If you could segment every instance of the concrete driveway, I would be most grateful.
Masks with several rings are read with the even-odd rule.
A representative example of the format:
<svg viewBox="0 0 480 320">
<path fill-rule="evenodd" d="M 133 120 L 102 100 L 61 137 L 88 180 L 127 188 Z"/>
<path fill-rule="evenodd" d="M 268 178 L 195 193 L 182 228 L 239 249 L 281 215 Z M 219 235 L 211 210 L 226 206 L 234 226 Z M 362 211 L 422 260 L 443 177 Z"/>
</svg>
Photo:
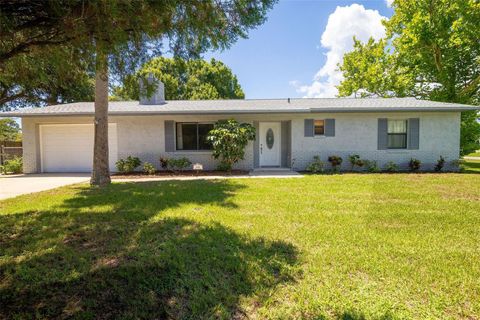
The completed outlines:
<svg viewBox="0 0 480 320">
<path fill-rule="evenodd" d="M 17 196 L 19 195 L 32 193 L 52 189 L 63 186 L 83 182 L 89 181 L 90 175 L 89 173 L 60 173 L 56 174 L 33 174 L 9 176 L 0 176 L 0 200 Z"/>
</svg>

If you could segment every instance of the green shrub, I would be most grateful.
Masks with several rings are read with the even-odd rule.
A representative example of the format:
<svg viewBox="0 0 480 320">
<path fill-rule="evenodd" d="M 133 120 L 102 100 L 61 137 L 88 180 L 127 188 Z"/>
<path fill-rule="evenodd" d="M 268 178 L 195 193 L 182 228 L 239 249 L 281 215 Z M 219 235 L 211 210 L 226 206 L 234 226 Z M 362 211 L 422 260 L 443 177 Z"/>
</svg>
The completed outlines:
<svg viewBox="0 0 480 320">
<path fill-rule="evenodd" d="M 217 170 L 222 171 L 231 171 L 231 166 L 223 162 L 220 162 L 217 166 Z"/>
<path fill-rule="evenodd" d="M 134 170 L 142 164 L 141 160 L 137 157 L 128 156 L 126 159 L 121 159 L 116 162 L 116 167 L 119 172 L 124 173 L 130 173 L 136 171 Z"/>
<path fill-rule="evenodd" d="M 7 160 L 4 161 L 4 165 L 0 168 L 3 174 L 7 174 L 11 173 L 15 174 L 22 173 L 23 169 L 23 162 L 22 157 L 14 157 L 13 159 Z"/>
<path fill-rule="evenodd" d="M 439 156 L 441 157 L 437 160 L 437 163 L 434 168 L 434 169 L 436 172 L 440 172 L 442 170 L 444 166 L 446 161 L 444 157 L 443 156 Z"/>
<path fill-rule="evenodd" d="M 322 161 L 321 161 L 319 156 L 315 156 L 314 155 L 313 160 L 310 164 L 307 165 L 306 170 L 306 171 L 314 173 L 319 173 L 324 172 L 324 164 L 326 164 Z"/>
<path fill-rule="evenodd" d="M 231 171 L 234 164 L 240 160 L 244 159 L 245 149 L 249 141 L 255 140 L 255 129 L 250 123 L 239 123 L 235 120 L 231 119 L 232 120 L 222 120 L 215 123 L 214 128 L 208 133 L 207 140 L 212 144 L 213 148 L 212 156 L 216 159 L 220 159 L 221 166 L 217 167 L 226 171 Z"/>
<path fill-rule="evenodd" d="M 357 159 L 356 165 L 359 167 L 363 167 L 365 163 L 365 160 L 359 159 L 358 161 Z"/>
<path fill-rule="evenodd" d="M 414 172 L 419 170 L 421 166 L 421 161 L 417 159 L 413 158 L 411 158 L 410 162 L 409 160 L 409 165 L 410 171 Z"/>
<path fill-rule="evenodd" d="M 160 164 L 162 169 L 167 170 L 168 168 L 168 158 L 161 157 L 160 160 L 159 158 Z"/>
<path fill-rule="evenodd" d="M 358 154 L 354 154 L 349 156 L 349 161 L 351 165 L 351 170 L 353 171 L 354 168 L 357 163 L 358 160 L 360 160 L 360 156 Z"/>
<path fill-rule="evenodd" d="M 118 172 L 124 172 L 125 160 L 123 159 L 119 159 L 115 164 Z"/>
<path fill-rule="evenodd" d="M 381 171 L 378 165 L 377 161 L 373 161 L 366 160 L 365 163 L 367 171 L 371 173 L 377 173 Z"/>
<path fill-rule="evenodd" d="M 184 157 L 180 158 L 173 158 L 167 159 L 167 167 L 169 170 L 176 171 L 182 171 L 184 170 L 192 164 L 190 160 L 188 158 Z"/>
<path fill-rule="evenodd" d="M 336 172 L 338 171 L 338 167 L 342 165 L 343 159 L 339 156 L 334 155 L 329 157 L 328 156 L 328 161 L 331 163 L 332 169 L 335 173 Z"/>
<path fill-rule="evenodd" d="M 397 164 L 395 162 L 391 161 L 390 161 L 388 162 L 387 162 L 384 168 L 385 168 L 385 171 L 390 172 L 397 172 L 399 168 Z"/>
<path fill-rule="evenodd" d="M 353 171 L 355 166 L 362 167 L 364 164 L 364 160 L 361 160 L 359 155 L 358 154 L 354 154 L 349 156 L 349 161 L 351 165 L 351 170 Z"/>
<path fill-rule="evenodd" d="M 149 162 L 145 162 L 143 166 L 143 172 L 149 175 L 154 175 L 156 171 L 155 167 L 150 163 Z"/>
</svg>

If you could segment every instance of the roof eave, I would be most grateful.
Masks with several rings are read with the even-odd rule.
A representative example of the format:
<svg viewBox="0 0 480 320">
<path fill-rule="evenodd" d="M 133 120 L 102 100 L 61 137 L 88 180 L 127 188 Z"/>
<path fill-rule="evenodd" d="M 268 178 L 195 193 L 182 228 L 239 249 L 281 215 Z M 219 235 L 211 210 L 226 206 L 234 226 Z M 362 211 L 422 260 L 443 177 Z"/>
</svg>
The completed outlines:
<svg viewBox="0 0 480 320">
<path fill-rule="evenodd" d="M 188 110 L 182 111 L 109 111 L 109 115 L 114 116 L 140 116 L 163 115 L 195 115 L 199 114 L 206 115 L 233 114 L 278 114 L 301 113 L 359 113 L 366 112 L 370 113 L 381 112 L 458 112 L 479 110 L 480 106 L 463 106 L 459 107 L 427 107 L 397 108 L 393 107 L 383 108 L 361 107 L 347 108 L 315 108 L 305 109 L 283 110 L 243 110 L 195 111 Z M 45 113 L 41 112 L 37 113 L 7 112 L 0 113 L 0 117 L 17 117 L 21 118 L 32 117 L 78 117 L 85 116 L 89 117 L 94 116 L 94 112 L 59 112 Z"/>
<path fill-rule="evenodd" d="M 325 113 L 344 113 L 349 112 L 353 113 L 362 112 L 415 112 L 458 112 L 479 110 L 480 107 L 439 107 L 438 108 L 432 107 L 413 107 L 409 108 L 401 107 L 390 107 L 381 109 L 381 108 L 364 107 L 344 108 L 311 108 L 311 112 L 318 113 L 318 112 Z"/>
</svg>

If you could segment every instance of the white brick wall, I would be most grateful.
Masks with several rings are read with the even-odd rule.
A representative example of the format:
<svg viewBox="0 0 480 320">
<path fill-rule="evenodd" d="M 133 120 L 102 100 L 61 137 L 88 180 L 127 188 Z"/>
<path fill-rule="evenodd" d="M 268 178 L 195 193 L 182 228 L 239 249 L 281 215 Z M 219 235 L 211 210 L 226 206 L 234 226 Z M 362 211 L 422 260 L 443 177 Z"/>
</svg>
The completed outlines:
<svg viewBox="0 0 480 320">
<path fill-rule="evenodd" d="M 193 163 L 198 162 L 202 163 L 205 169 L 214 169 L 218 162 L 211 158 L 210 152 L 164 152 L 164 120 L 171 120 L 185 122 L 213 122 L 220 119 L 233 118 L 243 122 L 292 120 L 292 158 L 294 162 L 294 169 L 302 171 L 315 155 L 319 155 L 324 162 L 331 155 L 338 155 L 344 158 L 344 168 L 349 168 L 348 155 L 356 153 L 364 159 L 377 160 L 381 167 L 388 161 L 393 161 L 403 166 L 413 157 L 420 159 L 426 169 L 433 166 L 441 154 L 449 161 L 459 158 L 460 112 L 428 113 L 408 113 L 370 113 L 302 114 L 217 116 L 200 115 L 196 116 L 110 116 L 110 122 L 117 123 L 118 139 L 118 158 L 124 158 L 130 155 L 137 156 L 143 161 L 150 162 L 159 168 L 159 157 L 188 157 Z M 420 150 L 377 150 L 377 118 L 396 118 L 403 119 L 420 117 Z M 36 118 L 24 118 L 22 124 L 24 143 L 24 169 L 26 173 L 37 172 L 40 167 L 40 150 L 38 138 L 37 127 L 43 123 L 90 123 L 94 120 L 90 117 L 38 117 Z M 317 119 L 334 118 L 336 128 L 335 137 L 304 137 L 304 118 Z M 245 159 L 238 164 L 235 168 L 247 170 L 253 168 L 253 143 L 248 143 Z"/>
<path fill-rule="evenodd" d="M 379 166 L 383 167 L 387 162 L 392 161 L 405 168 L 412 157 L 421 160 L 423 169 L 431 169 L 442 154 L 449 161 L 458 159 L 459 155 L 460 125 L 460 113 L 406 113 L 384 114 L 363 113 L 355 114 L 333 114 L 325 115 L 319 114 L 305 117 L 318 119 L 331 118 L 336 118 L 336 128 L 335 137 L 304 137 L 303 124 L 303 118 L 292 121 L 292 159 L 294 159 L 294 169 L 303 170 L 308 163 L 312 161 L 313 155 L 320 155 L 322 161 L 327 162 L 328 156 L 337 155 L 343 158 L 343 168 L 349 168 L 348 156 L 352 154 L 359 154 L 362 159 L 378 161 Z M 396 118 L 400 119 L 415 118 L 420 118 L 420 144 L 418 150 L 377 150 L 377 132 L 378 118 Z"/>
<path fill-rule="evenodd" d="M 40 168 L 37 169 L 37 155 L 39 152 L 37 149 L 37 137 L 35 120 L 31 118 L 22 118 L 22 134 L 23 156 L 23 169 L 24 173 L 34 173 L 40 170 Z"/>
<path fill-rule="evenodd" d="M 124 158 L 130 155 L 139 157 L 143 162 L 148 161 L 158 168 L 160 168 L 159 157 L 173 158 L 188 157 L 192 163 L 202 163 L 205 170 L 214 170 L 217 166 L 219 162 L 212 158 L 211 152 L 199 151 L 187 151 L 165 152 L 164 125 L 164 120 L 173 120 L 177 122 L 195 122 L 199 121 L 203 122 L 216 121 L 223 117 L 206 117 L 182 116 L 160 117 L 111 117 L 111 121 L 116 121 L 118 128 L 119 158 Z M 253 143 L 249 143 L 246 148 L 245 159 L 237 164 L 236 168 L 239 169 L 249 170 L 253 161 Z"/>
</svg>

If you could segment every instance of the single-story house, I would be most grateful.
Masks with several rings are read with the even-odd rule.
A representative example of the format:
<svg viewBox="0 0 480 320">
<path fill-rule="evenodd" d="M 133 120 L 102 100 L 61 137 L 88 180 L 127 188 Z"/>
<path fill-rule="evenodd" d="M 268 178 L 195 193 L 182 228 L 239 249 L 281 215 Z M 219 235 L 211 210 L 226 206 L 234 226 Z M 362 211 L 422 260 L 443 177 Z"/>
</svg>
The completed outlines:
<svg viewBox="0 0 480 320">
<path fill-rule="evenodd" d="M 115 162 L 132 154 L 159 167 L 159 157 L 187 157 L 194 163 L 202 163 L 205 169 L 215 169 L 217 162 L 211 156 L 210 146 L 205 141 L 205 136 L 217 120 L 230 118 L 253 124 L 257 131 L 257 138 L 246 147 L 245 159 L 237 164 L 235 168 L 247 170 L 266 167 L 277 167 L 303 170 L 317 154 L 325 162 L 330 155 L 340 155 L 344 160 L 343 168 L 348 168 L 348 155 L 357 154 L 363 159 L 377 161 L 380 167 L 391 161 L 405 168 L 411 158 L 420 159 L 423 168 L 432 168 L 441 155 L 449 161 L 459 159 L 460 127 L 460 115 L 462 111 L 477 110 L 475 106 L 419 100 L 412 98 L 376 98 L 366 99 L 344 98 L 320 99 L 273 99 L 164 101 L 164 86 L 161 82 L 153 96 L 136 101 L 109 102 L 109 146 L 111 171 L 115 171 Z M 23 134 L 23 160 L 25 173 L 52 172 L 89 172 L 92 166 L 94 130 L 93 126 L 94 102 L 80 102 L 37 108 L 21 109 L 16 111 L 1 113 L 0 117 L 21 117 Z"/>
</svg>

